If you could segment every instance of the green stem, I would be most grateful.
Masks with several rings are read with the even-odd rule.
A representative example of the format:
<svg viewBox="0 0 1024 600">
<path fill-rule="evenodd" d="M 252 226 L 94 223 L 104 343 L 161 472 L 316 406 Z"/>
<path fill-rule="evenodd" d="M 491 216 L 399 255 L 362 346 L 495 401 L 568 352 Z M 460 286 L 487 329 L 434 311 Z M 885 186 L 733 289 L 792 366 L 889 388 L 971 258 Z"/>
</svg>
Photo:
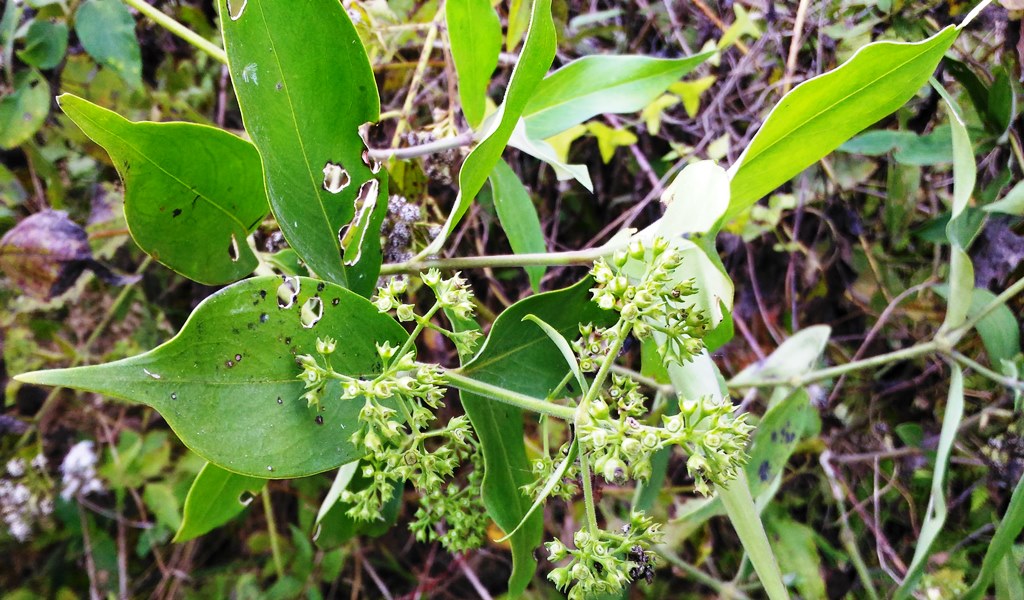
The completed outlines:
<svg viewBox="0 0 1024 600">
<path fill-rule="evenodd" d="M 1024 390 L 1024 381 L 1007 377 L 988 368 L 960 353 L 956 351 L 951 351 L 950 356 L 964 366 L 973 370 L 991 380 L 999 384 L 1012 389 L 1020 390 Z"/>
<path fill-rule="evenodd" d="M 134 8 L 162 27 L 223 64 L 227 64 L 227 57 L 224 50 L 199 35 L 164 13 L 143 0 L 123 0 L 125 4 Z"/>
<path fill-rule="evenodd" d="M 788 600 L 789 596 L 782 579 L 782 575 L 768 540 L 745 478 L 741 476 L 725 486 L 717 485 L 716 489 L 731 522 L 770 600 Z"/>
<path fill-rule="evenodd" d="M 556 404 L 508 390 L 504 388 L 480 381 L 461 374 L 458 369 L 443 370 L 446 379 L 449 384 L 457 389 L 487 397 L 532 412 L 552 416 L 569 422 L 574 419 L 576 412 L 575 408 Z"/>
<path fill-rule="evenodd" d="M 262 490 L 262 502 L 267 523 L 269 537 L 276 575 L 279 580 L 284 579 L 284 571 L 283 560 L 278 539 L 278 534 L 273 512 L 269 490 L 269 486 L 264 486 Z"/>
<path fill-rule="evenodd" d="M 769 378 L 758 380 L 742 380 L 738 382 L 734 379 L 727 381 L 727 386 L 731 388 L 773 387 L 778 386 L 800 387 L 822 380 L 831 379 L 850 372 L 881 366 L 894 362 L 918 357 L 934 353 L 946 346 L 946 340 L 937 339 L 915 345 L 908 348 L 883 354 L 833 367 L 812 371 L 803 375 L 789 378 Z"/>
<path fill-rule="evenodd" d="M 601 248 L 554 253 L 527 253 L 521 254 L 429 259 L 387 264 L 383 265 L 380 272 L 381 276 L 408 273 L 416 273 L 430 268 L 447 269 L 461 269 L 539 266 L 559 266 L 588 264 L 599 258 L 613 253 L 614 249 Z"/>
<path fill-rule="evenodd" d="M 580 465 L 587 525 L 591 535 L 595 540 L 599 534 L 596 513 L 596 506 L 593 494 L 593 484 L 589 461 L 589 457 L 586 453 L 581 451 L 579 454 Z"/>
<path fill-rule="evenodd" d="M 710 576 L 682 559 L 666 546 L 658 546 L 654 550 L 669 563 L 683 571 L 694 580 L 714 590 L 719 598 L 741 600 L 750 600 L 749 596 L 730 583 L 720 581 Z"/>
<path fill-rule="evenodd" d="M 440 308 L 440 302 L 435 302 L 432 308 L 424 315 L 416 318 L 417 325 L 397 353 L 396 356 L 399 357 L 403 356 L 412 349 L 418 337 L 430 320 L 437 312 Z"/>
</svg>

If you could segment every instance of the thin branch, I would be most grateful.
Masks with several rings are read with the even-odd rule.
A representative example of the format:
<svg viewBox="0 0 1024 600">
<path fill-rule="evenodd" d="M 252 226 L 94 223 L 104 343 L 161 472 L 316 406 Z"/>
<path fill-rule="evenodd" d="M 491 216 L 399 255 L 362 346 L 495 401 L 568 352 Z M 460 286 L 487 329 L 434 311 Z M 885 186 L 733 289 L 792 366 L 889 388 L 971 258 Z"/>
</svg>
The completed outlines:
<svg viewBox="0 0 1024 600">
<path fill-rule="evenodd" d="M 227 64 L 227 56 L 224 50 L 207 40 L 156 8 L 143 0 L 123 0 L 125 4 L 129 5 L 168 31 L 182 39 L 197 49 L 202 51 L 223 64 Z"/>
</svg>

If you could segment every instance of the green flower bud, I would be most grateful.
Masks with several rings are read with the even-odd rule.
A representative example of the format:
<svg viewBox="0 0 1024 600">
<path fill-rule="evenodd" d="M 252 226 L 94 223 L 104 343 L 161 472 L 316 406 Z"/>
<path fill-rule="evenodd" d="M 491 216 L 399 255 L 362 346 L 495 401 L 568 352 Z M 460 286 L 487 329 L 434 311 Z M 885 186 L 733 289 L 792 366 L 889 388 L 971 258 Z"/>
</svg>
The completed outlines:
<svg viewBox="0 0 1024 600">
<path fill-rule="evenodd" d="M 336 348 L 336 340 L 329 337 L 322 339 L 318 337 L 316 343 L 317 351 L 323 355 L 328 355 L 334 352 Z"/>
<path fill-rule="evenodd" d="M 627 438 L 622 441 L 621 446 L 623 453 L 631 459 L 635 459 L 642 451 L 641 443 L 637 440 L 632 438 Z"/>
</svg>

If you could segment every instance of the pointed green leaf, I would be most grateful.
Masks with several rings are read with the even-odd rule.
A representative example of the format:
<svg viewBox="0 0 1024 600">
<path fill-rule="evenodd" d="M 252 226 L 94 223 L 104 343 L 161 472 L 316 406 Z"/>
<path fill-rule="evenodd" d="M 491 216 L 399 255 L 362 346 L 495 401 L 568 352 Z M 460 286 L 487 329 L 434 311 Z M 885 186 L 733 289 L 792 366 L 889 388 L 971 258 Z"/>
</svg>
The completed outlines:
<svg viewBox="0 0 1024 600">
<path fill-rule="evenodd" d="M 731 379 L 730 386 L 741 387 L 750 381 L 763 380 L 777 380 L 784 385 L 787 379 L 802 375 L 811 370 L 820 359 L 830 336 L 831 330 L 829 326 L 819 325 L 803 329 L 786 340 L 763 361 L 750 365 Z"/>
<path fill-rule="evenodd" d="M 504 161 L 499 159 L 490 176 L 495 208 L 502 228 L 505 232 L 513 251 L 518 254 L 527 253 L 542 253 L 546 251 L 546 246 L 538 215 L 530 195 L 516 174 Z M 540 281 L 546 271 L 543 266 L 524 267 L 534 292 L 540 289 Z"/>
<path fill-rule="evenodd" d="M 983 597 L 996 574 L 997 570 L 1005 557 L 1012 560 L 1012 546 L 1024 528 L 1024 477 L 1017 482 L 1004 515 L 997 528 L 987 549 L 979 572 L 968 593 L 964 596 L 964 600 L 974 600 Z M 1020 576 L 1017 572 L 1015 577 L 1019 582 Z"/>
<path fill-rule="evenodd" d="M 530 138 L 545 139 L 586 121 L 597 115 L 607 113 L 630 113 L 640 111 L 660 96 L 663 92 L 713 55 L 716 51 L 708 51 L 689 57 L 674 59 L 665 59 L 634 55 L 595 55 L 577 59 L 547 76 L 537 88 L 523 115 Z"/>
<path fill-rule="evenodd" d="M 964 394 L 962 370 L 958 364 L 953 363 L 949 394 L 943 416 L 941 429 L 934 464 L 931 493 L 911 564 L 908 568 L 904 580 L 893 596 L 897 600 L 909 598 L 921 579 L 932 547 L 944 525 L 947 514 L 947 509 L 945 493 L 946 479 L 952 448 L 964 413 Z"/>
<path fill-rule="evenodd" d="M 371 67 L 357 32 L 343 6 L 336 0 L 309 0 L 297 3 L 268 0 L 218 0 L 226 52 L 245 127 L 262 159 L 270 205 L 286 238 L 315 274 L 366 295 L 373 291 L 380 265 L 379 229 L 386 212 L 387 178 L 377 162 L 367 156 L 358 128 L 379 118 L 379 100 Z"/>
<path fill-rule="evenodd" d="M 73 95 L 65 94 L 57 98 L 62 110 L 93 140 L 106 149 L 125 184 L 125 215 L 130 232 L 140 247 L 167 267 L 208 286 L 229 283 L 251 274 L 259 262 L 245 240 L 268 213 L 258 153 L 250 143 L 216 128 L 191 123 L 133 123 L 114 113 Z"/>
<path fill-rule="evenodd" d="M 207 463 L 199 473 L 190 488 L 185 502 L 183 518 L 174 539 L 175 542 L 184 542 L 205 534 L 225 524 L 238 515 L 242 513 L 252 500 L 265 486 L 267 480 L 237 474 L 223 469 L 211 463 Z"/>
<path fill-rule="evenodd" d="M 159 412 L 187 446 L 212 463 L 235 473 L 262 478 L 294 478 L 322 472 L 358 458 L 362 452 L 348 441 L 357 424 L 362 401 L 341 402 L 339 382 L 330 382 L 324 395 L 323 411 L 316 416 L 307 405 L 295 355 L 316 354 L 316 337 L 331 336 L 340 341 L 330 363 L 337 371 L 351 375 L 373 373 L 380 365 L 374 342 L 400 345 L 408 334 L 392 319 L 378 312 L 368 300 L 337 286 L 306 278 L 261 277 L 240 282 L 207 298 L 195 310 L 177 336 L 161 346 L 142 355 L 102 365 L 28 373 L 17 377 L 24 382 L 86 390 L 151 406 Z M 302 318 L 303 311 L 323 314 L 315 323 Z"/>
<path fill-rule="evenodd" d="M 484 118 L 488 86 L 492 75 L 497 65 L 502 43 L 502 30 L 499 18 L 490 0 L 453 0 L 445 4 L 445 13 L 452 56 L 458 77 L 458 89 L 463 112 L 469 125 L 474 128 L 478 127 Z"/>
<path fill-rule="evenodd" d="M 77 9 L 74 20 L 76 34 L 83 47 L 96 62 L 113 70 L 131 87 L 137 87 L 141 85 L 142 64 L 140 47 L 135 34 L 135 22 L 126 5 L 120 0 L 85 0 Z"/>
<path fill-rule="evenodd" d="M 915 43 L 879 42 L 865 46 L 839 68 L 802 83 L 785 96 L 772 111 L 738 162 L 730 169 L 732 196 L 725 220 L 733 219 L 760 199 L 828 154 L 859 132 L 895 111 L 913 97 L 927 81 L 945 52 L 957 37 L 957 28 L 950 26 L 924 41 Z"/>
<path fill-rule="evenodd" d="M 459 174 L 459 192 L 456 202 L 439 236 L 424 250 L 423 254 L 433 254 L 438 252 L 479 193 L 501 156 L 522 114 L 538 85 L 554 59 L 556 48 L 556 35 L 551 13 L 551 0 L 534 0 L 529 28 L 522 52 L 510 79 L 502 105 L 483 127 L 486 136 L 468 155 Z"/>
<path fill-rule="evenodd" d="M 572 373 L 584 395 L 587 393 L 589 387 L 570 344 L 563 335 L 541 319 L 532 314 L 528 314 L 522 320 L 533 322 L 539 326 L 560 351 L 564 360 Z"/>
</svg>

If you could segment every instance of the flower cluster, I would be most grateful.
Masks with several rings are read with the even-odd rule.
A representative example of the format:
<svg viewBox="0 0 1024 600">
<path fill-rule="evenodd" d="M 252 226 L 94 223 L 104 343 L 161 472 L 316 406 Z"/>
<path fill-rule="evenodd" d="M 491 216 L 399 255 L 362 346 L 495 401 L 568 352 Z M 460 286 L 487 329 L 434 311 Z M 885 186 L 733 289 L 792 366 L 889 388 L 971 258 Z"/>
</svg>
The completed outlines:
<svg viewBox="0 0 1024 600">
<path fill-rule="evenodd" d="M 666 447 L 681 446 L 688 455 L 687 468 L 696 483 L 697 491 L 707 496 L 711 492 L 708 482 L 722 484 L 734 478 L 747 460 L 744 450 L 753 427 L 746 422 L 745 415 L 733 415 L 733 405 L 725 399 L 705 398 L 698 400 L 679 400 L 679 414 L 663 416 L 661 426 L 648 425 L 641 421 L 646 412 L 644 395 L 640 393 L 637 383 L 629 378 L 615 375 L 609 388 L 587 406 L 586 413 L 577 418 L 577 432 L 582 450 L 594 458 L 594 469 L 607 481 L 622 485 L 627 479 L 646 480 L 651 476 L 651 460 L 655 452 Z"/>
<path fill-rule="evenodd" d="M 350 505 L 346 514 L 359 521 L 380 520 L 383 506 L 408 480 L 421 495 L 421 506 L 411 527 L 420 541 L 440 540 L 451 552 L 482 546 L 488 521 L 479 492 L 483 471 L 480 467 L 470 472 L 465 486 L 458 486 L 454 478 L 459 465 L 469 460 L 479 467 L 480 451 L 467 416 L 452 417 L 443 427 L 431 429 L 436 411 L 442 407 L 446 381 L 439 366 L 416 362 L 414 340 L 424 328 L 432 328 L 453 340 L 461 353 L 470 351 L 480 335 L 476 330 L 458 332 L 442 328 L 430 320 L 441 309 L 453 320 L 469 319 L 473 313 L 472 297 L 463 278 L 457 274 L 445 280 L 436 269 L 422 275 L 422 282 L 432 290 L 437 301 L 425 315 L 417 315 L 413 305 L 405 302 L 409 280 L 395 277 L 379 289 L 373 303 L 383 313 L 395 312 L 399 321 L 416 323 L 413 333 L 401 348 L 386 342 L 375 345 L 381 363 L 379 374 L 355 377 L 334 371 L 329 361 L 337 343 L 329 338 L 317 338 L 317 356 L 301 355 L 296 358 L 302 369 L 299 378 L 306 386 L 304 397 L 310 406 L 320 406 L 329 380 L 339 381 L 341 389 L 340 400 L 362 402 L 359 428 L 351 435 L 351 442 L 365 451 L 361 461 L 361 472 L 365 485 L 342 492 L 341 500 Z M 434 528 L 443 521 L 445 529 Z"/>
<path fill-rule="evenodd" d="M 601 363 L 606 359 L 610 349 L 610 338 L 615 332 L 617 328 L 602 328 L 596 327 L 592 324 L 586 324 L 579 327 L 581 337 L 570 344 L 578 358 L 580 369 L 584 372 L 596 372 L 599 368 Z"/>
<path fill-rule="evenodd" d="M 0 478 L 0 516 L 10 536 L 20 542 L 26 542 L 31 536 L 34 524 L 53 513 L 53 501 L 43 475 L 48 464 L 43 454 L 39 454 L 27 465 L 24 458 L 12 458 L 5 464 L 7 478 Z"/>
<path fill-rule="evenodd" d="M 86 440 L 77 443 L 69 451 L 61 463 L 62 483 L 61 497 L 65 500 L 98 492 L 102 492 L 105 488 L 102 482 L 97 476 L 96 467 L 98 457 L 94 449 L 94 442 Z"/>
<path fill-rule="evenodd" d="M 620 323 L 625 323 L 641 341 L 660 331 L 658 351 L 666 361 L 681 363 L 689 361 L 703 350 L 703 338 L 711 326 L 708 317 L 702 312 L 687 304 L 685 298 L 696 293 L 695 280 L 675 281 L 674 272 L 681 265 L 682 256 L 666 239 L 656 238 L 648 245 L 636 240 L 626 249 L 614 254 L 610 263 L 602 259 L 597 260 L 591 272 L 596 284 L 591 291 L 594 299 L 602 309 L 619 311 L 621 318 Z"/>
<path fill-rule="evenodd" d="M 418 541 L 427 542 L 439 540 L 448 552 L 463 552 L 483 546 L 486 540 L 485 535 L 490 521 L 480 491 L 482 487 L 484 471 L 481 453 L 477 447 L 470 455 L 473 468 L 467 476 L 465 484 L 461 486 L 452 481 L 444 487 L 425 494 L 410 526 Z M 440 523 L 445 523 L 442 532 Z"/>
<path fill-rule="evenodd" d="M 687 469 L 695 481 L 695 490 L 704 495 L 711 495 L 709 483 L 724 484 L 738 476 L 747 459 L 745 450 L 750 434 L 754 427 L 746 422 L 746 414 L 735 415 L 732 403 L 725 397 L 716 398 L 709 396 L 698 400 L 680 399 L 679 404 L 679 414 L 663 417 L 662 429 L 665 433 L 667 443 L 682 446 L 688 454 Z"/>
<path fill-rule="evenodd" d="M 567 591 L 569 600 L 580 600 L 606 595 L 618 594 L 631 582 L 641 578 L 651 582 L 656 557 L 650 550 L 652 546 L 660 542 L 661 535 L 658 524 L 641 512 L 633 512 L 630 522 L 622 527 L 621 533 L 598 531 L 594 534 L 585 529 L 576 532 L 573 540 L 575 548 L 569 548 L 557 539 L 546 544 L 550 561 L 557 563 L 569 557 L 569 563 L 552 570 L 548 577 L 561 591 Z"/>
</svg>

